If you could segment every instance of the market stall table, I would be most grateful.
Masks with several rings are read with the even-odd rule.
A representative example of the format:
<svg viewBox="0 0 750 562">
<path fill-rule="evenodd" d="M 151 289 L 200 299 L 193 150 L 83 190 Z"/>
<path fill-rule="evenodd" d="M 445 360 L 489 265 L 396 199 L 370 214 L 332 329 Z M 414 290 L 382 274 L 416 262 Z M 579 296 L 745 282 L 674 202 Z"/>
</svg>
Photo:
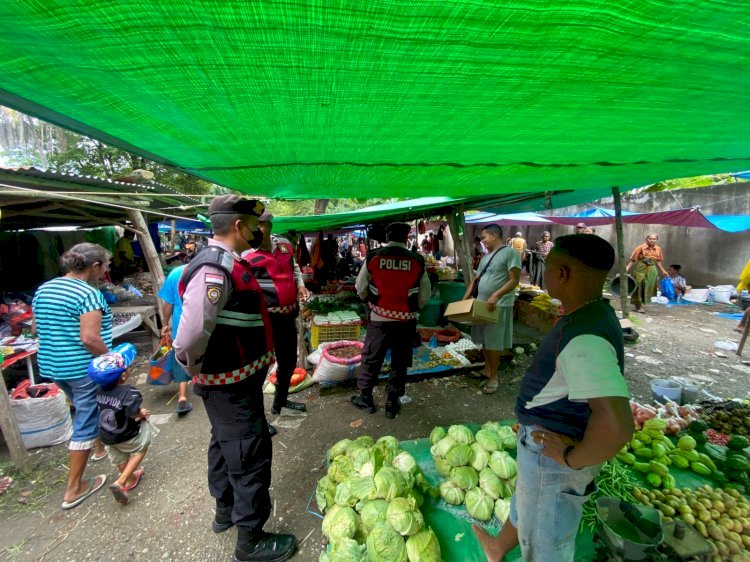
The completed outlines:
<svg viewBox="0 0 750 562">
<path fill-rule="evenodd" d="M 158 348 L 161 337 L 161 332 L 158 326 L 157 320 L 158 314 L 158 309 L 156 305 L 132 306 L 119 306 L 115 305 L 111 307 L 113 314 L 133 314 L 141 317 L 142 322 L 146 327 L 147 331 L 150 332 L 153 348 L 155 352 Z"/>
</svg>

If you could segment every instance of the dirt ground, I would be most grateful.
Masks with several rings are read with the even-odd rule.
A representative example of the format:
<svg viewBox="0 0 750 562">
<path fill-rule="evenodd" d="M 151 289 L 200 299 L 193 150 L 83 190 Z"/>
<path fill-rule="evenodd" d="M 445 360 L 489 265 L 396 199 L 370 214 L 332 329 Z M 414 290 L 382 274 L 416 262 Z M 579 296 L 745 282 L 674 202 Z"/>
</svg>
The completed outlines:
<svg viewBox="0 0 750 562">
<path fill-rule="evenodd" d="M 195 410 L 182 420 L 173 415 L 175 387 L 148 387 L 143 376 L 135 377 L 151 413 L 170 416 L 157 426 L 162 430 L 145 459 L 146 475 L 127 506 L 118 505 L 105 489 L 69 512 L 60 510 L 67 462 L 65 446 L 32 451 L 36 468 L 26 476 L 13 473 L 5 450 L 0 449 L 0 467 L 16 479 L 11 489 L 0 497 L 0 558 L 23 560 L 230 560 L 236 534 L 234 529 L 216 536 L 210 529 L 214 504 L 207 490 L 205 460 L 209 429 L 202 403 L 194 399 Z M 317 561 L 323 540 L 319 519 L 305 511 L 318 478 L 323 474 L 325 450 L 339 439 L 367 434 L 377 437 L 390 433 L 402 440 L 427 436 L 434 426 L 512 417 L 518 381 L 529 358 L 521 358 L 516 365 L 509 365 L 502 371 L 500 392 L 491 396 L 482 395 L 476 383 L 463 374 L 410 383 L 406 390 L 413 400 L 396 420 L 387 420 L 381 411 L 374 415 L 363 415 L 349 404 L 350 390 L 344 389 L 322 395 L 316 386 L 295 396 L 308 404 L 307 416 L 268 416 L 280 431 L 274 439 L 272 514 L 265 530 L 295 533 L 303 543 L 294 560 Z M 650 400 L 650 379 L 673 376 L 690 377 L 716 396 L 745 396 L 750 390 L 750 366 L 741 362 L 750 358 L 750 348 L 742 359 L 727 351 L 722 358 L 715 354 L 714 342 L 721 339 L 738 340 L 734 321 L 712 315 L 725 309 L 721 306 L 651 306 L 649 314 L 636 317 L 639 342 L 627 346 L 626 375 L 634 398 Z M 106 473 L 111 482 L 117 471 L 105 461 L 88 466 L 87 475 Z M 522 343 L 542 336 L 519 326 L 516 340 Z M 384 399 L 382 384 L 375 400 L 382 406 Z"/>
</svg>

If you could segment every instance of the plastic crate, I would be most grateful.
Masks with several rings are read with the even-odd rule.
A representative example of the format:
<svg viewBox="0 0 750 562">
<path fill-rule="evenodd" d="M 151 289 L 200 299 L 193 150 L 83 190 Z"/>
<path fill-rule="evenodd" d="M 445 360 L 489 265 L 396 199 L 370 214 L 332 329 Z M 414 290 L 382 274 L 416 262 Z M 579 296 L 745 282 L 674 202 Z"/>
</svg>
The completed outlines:
<svg viewBox="0 0 750 562">
<path fill-rule="evenodd" d="M 344 340 L 358 340 L 360 336 L 361 326 L 361 322 L 342 324 L 336 324 L 318 325 L 312 322 L 311 329 L 311 344 L 313 349 L 316 349 L 320 343 Z"/>
</svg>

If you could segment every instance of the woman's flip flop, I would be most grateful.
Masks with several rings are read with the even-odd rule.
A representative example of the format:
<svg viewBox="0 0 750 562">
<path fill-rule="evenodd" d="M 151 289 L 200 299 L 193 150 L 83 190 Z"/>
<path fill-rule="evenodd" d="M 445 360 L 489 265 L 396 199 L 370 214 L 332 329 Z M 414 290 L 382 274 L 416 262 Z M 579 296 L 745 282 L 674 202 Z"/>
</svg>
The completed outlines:
<svg viewBox="0 0 750 562">
<path fill-rule="evenodd" d="M 140 468 L 133 472 L 133 476 L 135 479 L 133 483 L 129 485 L 124 487 L 126 491 L 131 491 L 135 489 L 138 485 L 141 479 L 145 474 L 145 469 Z"/>
<path fill-rule="evenodd" d="M 485 394 L 493 394 L 498 390 L 499 384 L 497 380 L 493 381 L 488 381 L 486 385 L 485 383 L 483 390 L 481 391 Z"/>
</svg>

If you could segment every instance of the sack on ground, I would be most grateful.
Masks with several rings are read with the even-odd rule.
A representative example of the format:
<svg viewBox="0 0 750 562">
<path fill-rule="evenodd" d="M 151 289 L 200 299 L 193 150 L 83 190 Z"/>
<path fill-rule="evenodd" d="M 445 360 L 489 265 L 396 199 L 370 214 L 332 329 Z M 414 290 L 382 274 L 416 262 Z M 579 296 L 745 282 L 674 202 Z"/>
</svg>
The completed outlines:
<svg viewBox="0 0 750 562">
<path fill-rule="evenodd" d="M 29 397 L 24 399 L 10 400 L 11 408 L 24 444 L 27 449 L 50 446 L 66 442 L 70 439 L 73 429 L 70 412 L 64 392 L 48 392 L 45 396 L 38 398 Z M 57 390 L 57 386 L 53 384 L 35 386 L 48 386 Z"/>
<path fill-rule="evenodd" d="M 364 346 L 363 342 L 355 341 L 340 341 L 338 342 L 332 342 L 324 345 L 319 363 L 313 374 L 313 380 L 321 384 L 339 382 L 355 378 L 357 370 L 361 362 L 361 352 Z M 334 350 L 352 347 L 358 349 L 358 354 L 351 357 L 337 357 Z"/>
</svg>

